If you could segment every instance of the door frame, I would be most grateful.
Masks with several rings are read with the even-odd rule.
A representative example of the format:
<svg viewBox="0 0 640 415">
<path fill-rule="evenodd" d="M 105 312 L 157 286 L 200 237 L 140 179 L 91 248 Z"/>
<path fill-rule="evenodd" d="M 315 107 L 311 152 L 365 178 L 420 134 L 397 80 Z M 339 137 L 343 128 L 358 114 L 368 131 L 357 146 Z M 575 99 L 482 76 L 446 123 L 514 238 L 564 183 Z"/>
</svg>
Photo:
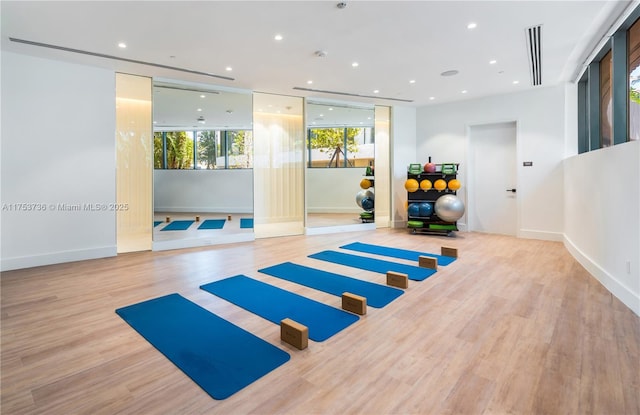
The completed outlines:
<svg viewBox="0 0 640 415">
<path fill-rule="evenodd" d="M 472 183 L 471 179 L 476 166 L 471 156 L 472 143 L 471 136 L 471 129 L 474 127 L 498 124 L 508 124 L 515 123 L 515 145 L 516 181 L 515 186 L 518 190 L 516 194 L 516 228 L 515 237 L 521 237 L 521 210 L 522 193 L 519 184 L 522 183 L 521 176 L 521 169 L 519 169 L 520 159 L 522 161 L 520 139 L 520 121 L 517 119 L 500 119 L 496 120 L 465 124 L 465 157 L 468 167 L 465 172 L 465 183 L 467 183 L 467 192 L 466 196 L 467 202 L 466 226 L 468 232 L 474 232 L 476 224 L 473 219 L 475 211 L 475 187 Z"/>
</svg>

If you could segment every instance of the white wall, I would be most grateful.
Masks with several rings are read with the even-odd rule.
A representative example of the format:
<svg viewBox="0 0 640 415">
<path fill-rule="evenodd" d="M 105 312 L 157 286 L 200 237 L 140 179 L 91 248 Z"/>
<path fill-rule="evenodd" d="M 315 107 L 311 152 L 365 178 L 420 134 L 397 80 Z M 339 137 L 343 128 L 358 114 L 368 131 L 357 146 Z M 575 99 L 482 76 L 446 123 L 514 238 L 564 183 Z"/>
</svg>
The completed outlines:
<svg viewBox="0 0 640 415">
<path fill-rule="evenodd" d="M 416 162 L 416 108 L 408 107 L 395 106 L 392 108 L 391 137 L 391 142 L 390 146 L 391 156 L 391 173 L 392 171 L 391 184 L 392 191 L 391 200 L 392 204 L 391 227 L 398 228 L 405 227 L 408 219 L 406 206 L 407 198 L 407 193 L 404 187 L 404 184 L 407 178 L 408 165 Z"/>
<path fill-rule="evenodd" d="M 108 206 L 115 202 L 115 76 L 113 71 L 2 52 L 1 193 L 0 197 L 3 208 L 1 215 L 2 231 L 1 269 L 6 270 L 116 255 L 116 215 Z M 20 203 L 37 204 L 44 210 L 34 211 L 15 210 Z M 96 211 L 86 210 L 85 204 L 105 204 L 108 210 Z M 62 205 L 77 206 L 79 210 L 63 211 Z"/>
<path fill-rule="evenodd" d="M 566 159 L 564 163 L 565 181 L 565 245 L 577 260 L 610 291 L 636 313 L 640 315 L 640 172 L 640 142 L 634 141 L 582 154 Z"/>
<path fill-rule="evenodd" d="M 230 169 L 226 170 L 154 170 L 154 212 L 191 212 L 214 213 L 253 213 L 253 171 L 249 169 Z"/>
<path fill-rule="evenodd" d="M 519 223 L 518 236 L 561 241 L 563 229 L 563 196 L 562 163 L 565 149 L 564 96 L 564 86 L 536 89 L 531 91 L 476 99 L 467 101 L 421 107 L 417 111 L 417 151 L 414 163 L 425 163 L 430 155 L 435 163 L 451 162 L 460 164 L 459 176 L 463 186 L 459 194 L 466 201 L 468 132 L 469 126 L 512 121 L 517 121 L 517 159 L 518 171 L 517 182 L 519 210 Z M 533 161 L 533 167 L 522 167 L 523 161 Z M 466 215 L 458 222 L 463 230 L 466 223 Z"/>
<path fill-rule="evenodd" d="M 307 213 L 359 213 L 363 210 L 356 204 L 356 195 L 361 190 L 360 186 L 360 182 L 364 177 L 367 168 L 307 168 L 305 173 L 306 177 L 305 179 L 307 208 Z"/>
</svg>

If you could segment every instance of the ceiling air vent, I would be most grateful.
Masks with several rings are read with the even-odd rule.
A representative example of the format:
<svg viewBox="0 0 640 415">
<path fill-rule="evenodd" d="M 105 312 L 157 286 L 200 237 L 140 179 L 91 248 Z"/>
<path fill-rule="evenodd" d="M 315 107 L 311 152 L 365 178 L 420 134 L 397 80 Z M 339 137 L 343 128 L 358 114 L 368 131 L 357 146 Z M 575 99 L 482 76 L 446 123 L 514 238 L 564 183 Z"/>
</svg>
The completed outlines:
<svg viewBox="0 0 640 415">
<path fill-rule="evenodd" d="M 537 86 L 542 84 L 541 40 L 541 25 L 537 25 L 526 29 L 526 33 L 527 49 L 530 67 L 532 85 Z"/>
</svg>

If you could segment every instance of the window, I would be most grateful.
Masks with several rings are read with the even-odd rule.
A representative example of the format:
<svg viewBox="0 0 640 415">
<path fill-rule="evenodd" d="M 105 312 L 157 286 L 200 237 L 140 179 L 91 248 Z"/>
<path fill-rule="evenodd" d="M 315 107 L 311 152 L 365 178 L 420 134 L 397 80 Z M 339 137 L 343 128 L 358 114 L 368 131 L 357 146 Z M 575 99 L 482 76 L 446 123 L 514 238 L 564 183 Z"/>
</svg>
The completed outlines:
<svg viewBox="0 0 640 415">
<path fill-rule="evenodd" d="M 242 130 L 238 131 L 226 131 L 226 137 L 228 161 L 227 164 L 228 168 L 251 168 L 253 164 L 252 161 L 253 139 L 252 131 L 248 130 Z"/>
<path fill-rule="evenodd" d="M 612 53 L 610 50 L 601 60 L 599 65 L 600 71 L 600 147 L 607 147 L 612 145 L 613 141 L 613 119 L 612 121 L 613 112 L 612 103 L 613 105 L 612 94 Z"/>
<path fill-rule="evenodd" d="M 636 7 L 606 42 L 600 51 L 596 50 L 594 59 L 586 67 L 577 85 L 578 133 L 578 153 L 594 150 L 634 140 L 640 140 L 640 7 Z"/>
<path fill-rule="evenodd" d="M 198 169 L 207 170 L 249 168 L 253 167 L 252 157 L 253 145 L 251 130 L 226 131 L 222 130 L 205 130 L 201 131 L 167 131 L 154 133 L 154 169 Z"/>
<path fill-rule="evenodd" d="M 629 106 L 628 129 L 628 134 L 629 140 L 640 140 L 640 18 L 628 29 L 627 43 L 629 95 Z"/>
<path fill-rule="evenodd" d="M 335 128 L 312 128 L 308 130 L 308 140 L 307 144 L 308 162 L 308 167 L 365 167 L 370 165 L 374 159 L 374 135 L 373 128 L 369 127 L 337 127 Z"/>
<path fill-rule="evenodd" d="M 224 146 L 221 137 L 221 131 L 199 131 L 197 137 L 197 151 L 198 161 L 196 169 L 225 169 L 224 150 Z"/>
</svg>

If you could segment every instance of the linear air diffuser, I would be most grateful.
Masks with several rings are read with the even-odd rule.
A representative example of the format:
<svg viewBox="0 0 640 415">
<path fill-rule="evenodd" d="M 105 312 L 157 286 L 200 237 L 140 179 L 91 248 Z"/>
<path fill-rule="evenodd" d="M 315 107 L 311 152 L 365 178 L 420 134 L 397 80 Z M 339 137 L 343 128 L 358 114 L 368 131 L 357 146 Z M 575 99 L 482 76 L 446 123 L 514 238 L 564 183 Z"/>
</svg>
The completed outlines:
<svg viewBox="0 0 640 415">
<path fill-rule="evenodd" d="M 542 84 L 542 73 L 541 50 L 542 47 L 541 42 L 541 25 L 537 25 L 526 29 L 526 39 L 532 85 L 537 86 Z"/>
</svg>

